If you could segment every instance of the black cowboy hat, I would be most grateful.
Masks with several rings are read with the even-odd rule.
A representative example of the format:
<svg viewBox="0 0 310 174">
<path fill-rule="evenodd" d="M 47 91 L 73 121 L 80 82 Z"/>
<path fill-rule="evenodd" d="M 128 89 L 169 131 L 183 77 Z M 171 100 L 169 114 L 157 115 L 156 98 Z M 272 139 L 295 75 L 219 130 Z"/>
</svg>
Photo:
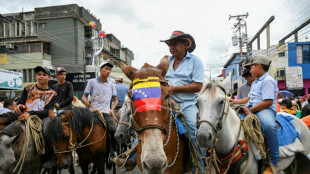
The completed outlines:
<svg viewBox="0 0 310 174">
<path fill-rule="evenodd" d="M 169 39 L 165 40 L 160 40 L 160 42 L 163 42 L 167 43 L 169 41 L 177 39 L 185 40 L 187 43 L 188 44 L 187 49 L 190 53 L 193 52 L 196 46 L 194 38 L 189 34 L 185 34 L 184 32 L 180 31 L 174 31 Z"/>
</svg>

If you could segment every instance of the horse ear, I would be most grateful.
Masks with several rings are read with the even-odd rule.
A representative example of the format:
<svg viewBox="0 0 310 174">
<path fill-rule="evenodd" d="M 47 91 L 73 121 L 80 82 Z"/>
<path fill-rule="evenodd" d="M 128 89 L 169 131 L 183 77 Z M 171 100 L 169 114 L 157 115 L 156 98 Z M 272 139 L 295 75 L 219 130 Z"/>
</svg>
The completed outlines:
<svg viewBox="0 0 310 174">
<path fill-rule="evenodd" d="M 61 120 L 62 122 L 66 122 L 69 121 L 70 115 L 71 117 L 72 110 L 71 109 L 63 116 L 61 116 Z"/>
<path fill-rule="evenodd" d="M 121 68 L 123 72 L 129 79 L 133 81 L 134 77 L 134 73 L 138 70 L 133 67 L 125 64 L 126 63 L 120 62 Z"/>
<path fill-rule="evenodd" d="M 5 143 L 6 147 L 9 148 L 16 142 L 20 135 L 21 134 L 14 136 L 8 139 Z"/>
<path fill-rule="evenodd" d="M 165 76 L 167 72 L 169 67 L 169 63 L 168 58 L 170 56 L 166 55 L 161 59 L 159 66 L 158 64 L 157 67 L 157 68 L 161 70 L 162 72 L 162 76 L 164 77 Z"/>
</svg>

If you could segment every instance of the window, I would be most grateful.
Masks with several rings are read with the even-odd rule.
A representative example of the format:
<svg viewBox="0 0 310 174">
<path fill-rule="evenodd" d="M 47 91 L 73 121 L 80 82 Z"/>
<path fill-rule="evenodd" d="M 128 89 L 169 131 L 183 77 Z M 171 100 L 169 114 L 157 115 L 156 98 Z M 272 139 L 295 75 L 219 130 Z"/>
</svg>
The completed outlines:
<svg viewBox="0 0 310 174">
<path fill-rule="evenodd" d="M 29 44 L 23 44 L 22 47 L 22 53 L 29 53 Z"/>
<path fill-rule="evenodd" d="M 50 54 L 50 44 L 46 43 L 43 45 L 44 54 L 45 53 Z"/>
<path fill-rule="evenodd" d="M 284 69 L 278 69 L 277 72 L 277 77 L 284 77 L 285 76 L 285 72 Z"/>
<path fill-rule="evenodd" d="M 16 37 L 20 37 L 20 36 L 21 32 L 20 34 L 21 28 L 20 22 L 19 24 L 17 21 L 16 26 Z"/>
<path fill-rule="evenodd" d="M 16 45 L 16 48 L 15 53 L 22 53 L 22 45 Z"/>
<path fill-rule="evenodd" d="M 36 45 L 36 52 L 41 52 L 41 45 L 43 44 L 39 43 L 37 44 Z"/>
<path fill-rule="evenodd" d="M 46 23 L 39 23 L 39 28 L 44 29 L 42 28 L 46 28 Z"/>
<path fill-rule="evenodd" d="M 9 37 L 9 23 L 5 23 L 4 25 L 6 26 L 4 27 L 5 29 L 4 37 L 6 38 Z"/>
<path fill-rule="evenodd" d="M 296 50 L 296 54 L 297 56 L 296 55 L 297 64 L 310 64 L 310 45 L 297 45 Z"/>
<path fill-rule="evenodd" d="M 282 53 L 278 53 L 278 57 L 284 57 L 285 56 L 285 52 L 280 52 Z"/>
<path fill-rule="evenodd" d="M 4 37 L 4 26 L 3 28 L 4 24 L 2 23 L 0 23 L 0 38 Z"/>
<path fill-rule="evenodd" d="M 15 23 L 10 23 L 10 37 L 15 37 Z"/>
</svg>

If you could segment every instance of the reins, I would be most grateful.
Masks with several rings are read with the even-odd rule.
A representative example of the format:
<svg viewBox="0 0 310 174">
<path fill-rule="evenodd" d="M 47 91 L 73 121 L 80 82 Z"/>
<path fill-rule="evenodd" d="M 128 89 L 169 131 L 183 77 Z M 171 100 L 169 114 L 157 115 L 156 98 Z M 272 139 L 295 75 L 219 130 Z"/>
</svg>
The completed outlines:
<svg viewBox="0 0 310 174">
<path fill-rule="evenodd" d="M 75 142 L 74 143 L 72 142 L 73 136 L 72 131 L 73 133 L 71 126 L 70 127 L 70 122 L 62 122 L 62 125 L 69 125 L 69 150 L 63 151 L 57 151 L 55 148 L 54 152 L 57 153 L 68 153 L 81 148 L 94 144 L 99 142 L 105 138 L 106 134 L 107 131 L 105 131 L 104 135 L 99 139 L 93 142 L 91 142 L 87 144 L 83 145 L 83 144 L 89 137 L 93 131 L 94 120 L 92 120 L 92 122 L 90 130 L 86 137 L 79 143 Z M 100 120 L 104 123 L 102 124 L 105 124 L 103 120 Z M 103 118 L 102 114 L 100 117 Z M 100 112 L 97 113 L 101 114 Z"/>
</svg>

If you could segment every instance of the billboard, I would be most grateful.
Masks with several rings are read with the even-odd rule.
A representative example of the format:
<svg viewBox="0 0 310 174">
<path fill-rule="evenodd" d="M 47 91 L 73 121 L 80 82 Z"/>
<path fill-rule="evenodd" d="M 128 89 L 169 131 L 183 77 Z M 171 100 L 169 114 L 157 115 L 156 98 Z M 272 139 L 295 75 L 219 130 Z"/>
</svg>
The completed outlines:
<svg viewBox="0 0 310 174">
<path fill-rule="evenodd" d="M 289 89 L 293 90 L 296 89 L 302 89 L 304 87 L 303 84 L 302 67 L 300 66 L 295 66 L 293 67 L 286 67 L 285 70 L 285 76 L 286 88 Z"/>
<path fill-rule="evenodd" d="M 23 79 L 23 74 L 21 72 L 17 72 L 11 71 L 0 69 L 0 89 L 9 89 L 20 90 L 22 89 Z"/>
</svg>

